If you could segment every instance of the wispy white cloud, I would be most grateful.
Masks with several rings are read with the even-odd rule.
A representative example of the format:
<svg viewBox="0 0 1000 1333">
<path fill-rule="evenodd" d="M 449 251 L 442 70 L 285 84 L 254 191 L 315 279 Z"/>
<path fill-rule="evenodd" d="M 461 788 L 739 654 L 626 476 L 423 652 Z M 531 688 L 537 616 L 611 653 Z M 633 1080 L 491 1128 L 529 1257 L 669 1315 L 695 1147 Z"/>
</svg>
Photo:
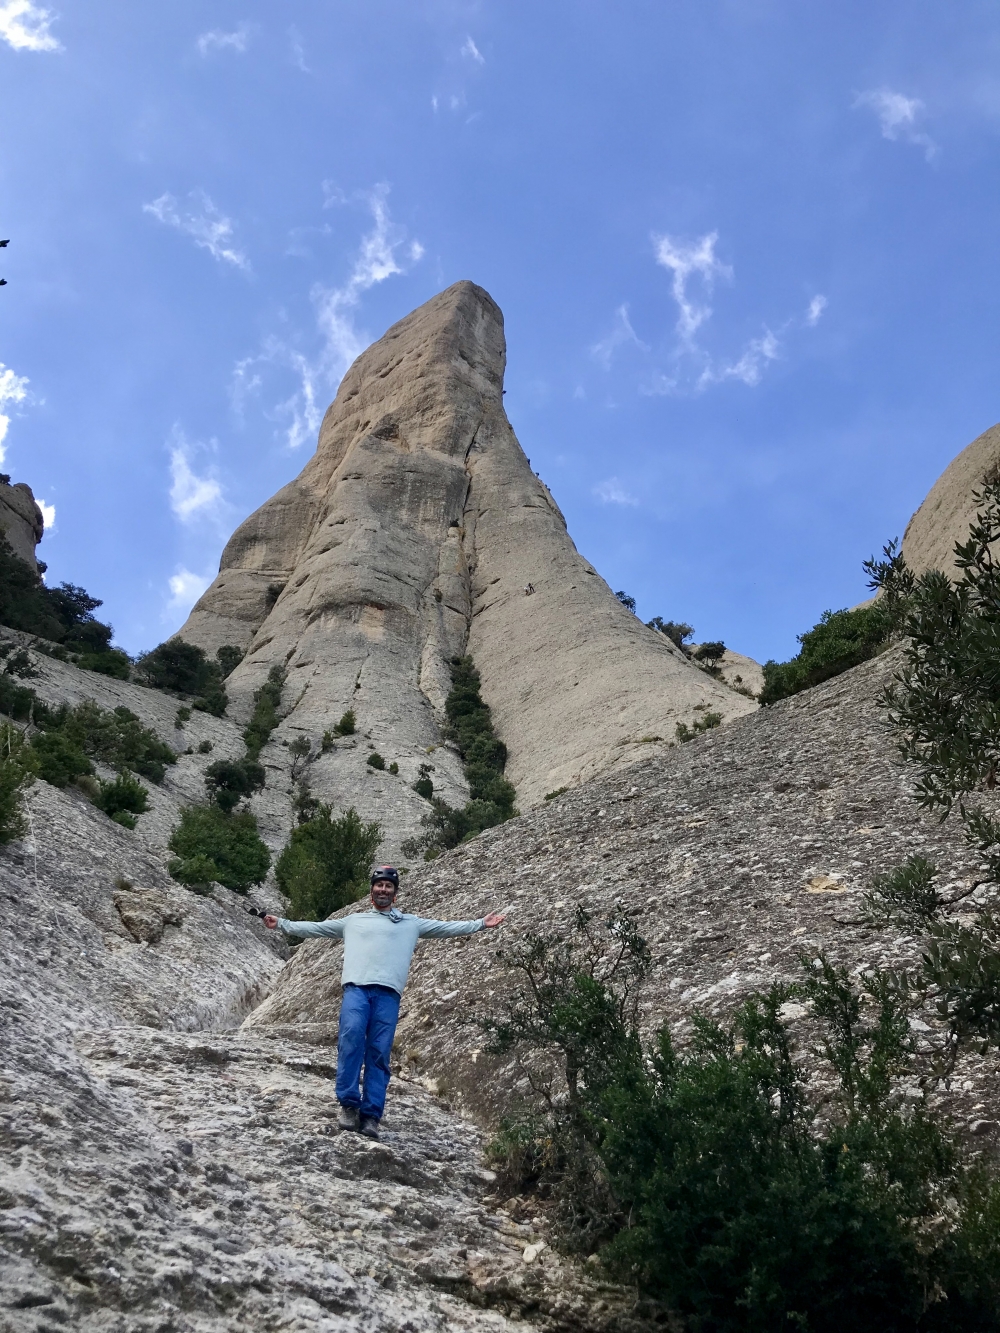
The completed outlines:
<svg viewBox="0 0 1000 1333">
<path fill-rule="evenodd" d="M 828 303 L 827 297 L 818 293 L 811 300 L 808 307 L 806 315 L 806 322 L 809 327 L 815 327 L 819 321 Z"/>
<path fill-rule="evenodd" d="M 671 273 L 671 290 L 678 312 L 675 328 L 677 343 L 671 354 L 669 370 L 657 370 L 648 386 L 648 391 L 657 394 L 700 392 L 712 385 L 735 379 L 751 388 L 759 384 L 767 364 L 779 357 L 780 345 L 777 335 L 766 327 L 761 335 L 750 339 L 740 354 L 733 360 L 713 356 L 699 341 L 699 335 L 711 319 L 713 311 L 707 299 L 717 280 L 733 281 L 733 267 L 721 261 L 716 252 L 718 233 L 713 231 L 691 242 L 684 242 L 668 236 L 652 236 L 656 262 Z"/>
<path fill-rule="evenodd" d="M 593 494 L 603 503 L 634 507 L 639 505 L 639 500 L 627 491 L 617 477 L 611 477 L 596 485 L 593 489 Z"/>
<path fill-rule="evenodd" d="M 48 31 L 56 16 L 49 10 L 34 4 L 32 0 L 0 0 L 0 40 L 4 41 L 15 50 L 24 50 L 36 52 L 62 51 L 62 44 Z"/>
<path fill-rule="evenodd" d="M 203 58 L 213 51 L 228 50 L 241 54 L 246 53 L 254 30 L 254 25 L 243 22 L 232 33 L 217 29 L 205 32 L 198 37 L 196 44 L 199 53 Z"/>
<path fill-rule="evenodd" d="M 768 363 L 777 359 L 779 355 L 779 341 L 769 329 L 765 329 L 763 335 L 750 341 L 739 358 L 730 364 L 711 364 L 705 367 L 698 381 L 697 387 L 702 388 L 731 379 L 737 380 L 752 388 L 760 383 L 764 369 Z"/>
<path fill-rule="evenodd" d="M 250 272 L 250 265 L 244 253 L 233 245 L 234 227 L 231 220 L 220 212 L 204 190 L 194 190 L 188 197 L 194 206 L 183 208 L 172 194 L 166 193 L 150 203 L 143 205 L 143 210 L 165 225 L 170 226 L 190 236 L 198 247 L 206 249 L 218 261 L 230 264 L 246 272 Z"/>
<path fill-rule="evenodd" d="M 51 532 L 54 528 L 56 517 L 56 509 L 54 505 L 46 503 L 43 499 L 36 497 L 36 502 L 42 514 L 43 518 L 44 528 L 46 532 Z"/>
<path fill-rule="evenodd" d="M 615 319 L 610 333 L 591 347 L 591 355 L 605 370 L 609 369 L 616 351 L 622 346 L 633 345 L 644 351 L 650 351 L 647 345 L 638 338 L 630 321 L 627 304 L 622 304 L 616 312 Z"/>
<path fill-rule="evenodd" d="M 667 236 L 653 236 L 656 263 L 672 272 L 672 293 L 678 308 L 677 332 L 683 342 L 691 344 L 697 331 L 711 316 L 712 308 L 706 302 L 699 303 L 689 292 L 689 282 L 692 277 L 700 278 L 706 293 L 711 293 L 716 278 L 732 279 L 732 269 L 717 258 L 715 251 L 718 234 L 712 231 L 689 245 Z"/>
<path fill-rule="evenodd" d="M 197 475 L 191 465 L 192 455 L 197 447 L 189 442 L 180 428 L 175 426 L 169 443 L 170 455 L 171 487 L 169 493 L 172 511 L 182 523 L 189 525 L 200 519 L 218 520 L 224 508 L 222 486 L 211 469 L 204 475 Z"/>
<path fill-rule="evenodd" d="M 299 386 L 273 409 L 275 416 L 286 421 L 286 443 L 293 449 L 315 438 L 321 421 L 324 403 L 357 356 L 369 345 L 370 337 L 356 323 L 357 311 L 364 293 L 388 278 L 406 273 L 405 263 L 418 263 L 425 251 L 418 240 L 408 240 L 405 229 L 392 221 L 388 206 L 388 185 L 379 185 L 365 197 L 373 220 L 372 229 L 362 237 L 359 250 L 346 281 L 339 287 L 314 286 L 311 295 L 322 345 L 314 359 L 279 338 L 267 338 L 260 353 L 242 359 L 235 367 L 232 391 L 234 407 L 241 413 L 249 396 L 262 388 L 264 365 L 281 365 L 293 371 Z M 325 182 L 326 207 L 347 202 L 342 194 Z"/>
<path fill-rule="evenodd" d="M 10 424 L 10 416 L 3 410 L 9 405 L 19 405 L 24 403 L 28 396 L 27 386 L 29 382 L 27 377 L 19 376 L 10 368 L 0 362 L 0 465 L 4 461 L 6 454 L 5 442 Z"/>
<path fill-rule="evenodd" d="M 917 128 L 917 124 L 926 106 L 919 98 L 912 98 L 885 88 L 861 92 L 855 98 L 853 105 L 854 109 L 862 107 L 872 110 L 878 118 L 882 135 L 885 139 L 893 141 L 901 140 L 921 147 L 928 161 L 932 160 L 939 150 L 937 144 L 923 131 Z"/>
<path fill-rule="evenodd" d="M 181 566 L 168 580 L 170 599 L 164 612 L 165 618 L 188 612 L 209 586 L 213 578 L 212 574 L 202 575 L 196 574 Z"/>
<path fill-rule="evenodd" d="M 468 36 L 461 50 L 462 55 L 471 58 L 477 63 L 481 65 L 485 64 L 485 60 L 472 37 Z"/>
</svg>

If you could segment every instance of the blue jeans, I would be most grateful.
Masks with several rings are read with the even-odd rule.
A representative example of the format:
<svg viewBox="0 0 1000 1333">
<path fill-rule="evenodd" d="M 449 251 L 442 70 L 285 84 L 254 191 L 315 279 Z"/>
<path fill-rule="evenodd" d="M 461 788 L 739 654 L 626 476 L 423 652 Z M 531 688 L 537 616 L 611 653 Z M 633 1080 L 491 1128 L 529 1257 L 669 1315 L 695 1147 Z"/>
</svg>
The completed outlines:
<svg viewBox="0 0 1000 1333">
<path fill-rule="evenodd" d="M 336 1094 L 341 1106 L 359 1108 L 361 1115 L 378 1120 L 382 1117 L 390 1075 L 390 1055 L 399 1013 L 401 995 L 390 987 L 349 983 L 344 986 L 339 1022 Z M 363 1088 L 359 1089 L 363 1064 L 364 1068 Z"/>
</svg>

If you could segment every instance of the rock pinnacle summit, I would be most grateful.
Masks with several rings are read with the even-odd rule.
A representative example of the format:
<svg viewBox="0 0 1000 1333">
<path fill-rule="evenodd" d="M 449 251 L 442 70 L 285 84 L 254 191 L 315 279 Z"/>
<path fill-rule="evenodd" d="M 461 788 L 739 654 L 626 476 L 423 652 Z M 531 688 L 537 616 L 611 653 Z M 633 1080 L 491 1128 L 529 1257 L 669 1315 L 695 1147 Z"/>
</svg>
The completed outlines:
<svg viewBox="0 0 1000 1333">
<path fill-rule="evenodd" d="M 509 752 L 508 777 L 514 782 L 522 809 L 538 803 L 549 790 L 571 785 L 651 753 L 649 745 L 673 736 L 676 722 L 699 716 L 696 708 L 720 713 L 724 720 L 753 710 L 753 703 L 695 667 L 662 635 L 650 631 L 618 599 L 576 547 L 548 487 L 534 474 L 503 410 L 503 379 L 506 353 L 502 311 L 482 287 L 459 281 L 396 324 L 367 349 L 345 376 L 319 431 L 318 449 L 299 476 L 240 525 L 223 552 L 219 576 L 196 605 L 179 635 L 212 653 L 224 643 L 247 650 L 228 687 L 238 710 L 275 664 L 286 667 L 285 718 L 274 739 L 321 735 L 349 708 L 356 713 L 358 733 L 399 765 L 404 778 L 441 742 L 451 658 L 469 652 L 481 674 L 483 694 Z M 388 829 L 410 831 L 417 826 L 427 804 L 402 781 L 392 789 L 366 771 L 364 746 L 336 748 L 310 766 L 315 794 L 337 805 L 353 805 Z M 448 747 L 433 750 L 435 788 L 454 804 L 466 799 L 459 758 Z"/>
</svg>

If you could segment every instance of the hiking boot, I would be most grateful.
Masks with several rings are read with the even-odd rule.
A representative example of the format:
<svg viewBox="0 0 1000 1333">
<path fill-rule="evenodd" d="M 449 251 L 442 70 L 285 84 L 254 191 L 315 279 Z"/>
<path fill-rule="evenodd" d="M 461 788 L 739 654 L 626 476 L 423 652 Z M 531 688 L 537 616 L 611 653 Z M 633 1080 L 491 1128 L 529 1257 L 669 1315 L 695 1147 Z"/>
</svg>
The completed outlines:
<svg viewBox="0 0 1000 1333">
<path fill-rule="evenodd" d="M 356 1107 L 345 1106 L 341 1105 L 338 1120 L 338 1128 L 343 1130 L 358 1131 L 360 1127 L 359 1118 L 359 1109 Z"/>
<path fill-rule="evenodd" d="M 377 1140 L 380 1138 L 379 1127 L 379 1119 L 369 1116 L 364 1116 L 360 1118 L 360 1132 L 371 1139 Z"/>
</svg>

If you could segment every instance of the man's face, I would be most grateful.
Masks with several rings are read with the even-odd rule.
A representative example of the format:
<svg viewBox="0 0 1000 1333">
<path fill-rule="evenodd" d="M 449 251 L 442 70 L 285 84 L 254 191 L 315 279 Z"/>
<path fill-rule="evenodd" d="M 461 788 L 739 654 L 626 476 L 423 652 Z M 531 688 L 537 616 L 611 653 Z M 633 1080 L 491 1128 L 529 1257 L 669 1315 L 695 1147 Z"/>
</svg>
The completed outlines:
<svg viewBox="0 0 1000 1333">
<path fill-rule="evenodd" d="M 392 881 L 385 879 L 379 879 L 373 884 L 371 890 L 371 898 L 374 906 L 379 910 L 385 910 L 391 907 L 396 895 L 396 889 Z"/>
</svg>

